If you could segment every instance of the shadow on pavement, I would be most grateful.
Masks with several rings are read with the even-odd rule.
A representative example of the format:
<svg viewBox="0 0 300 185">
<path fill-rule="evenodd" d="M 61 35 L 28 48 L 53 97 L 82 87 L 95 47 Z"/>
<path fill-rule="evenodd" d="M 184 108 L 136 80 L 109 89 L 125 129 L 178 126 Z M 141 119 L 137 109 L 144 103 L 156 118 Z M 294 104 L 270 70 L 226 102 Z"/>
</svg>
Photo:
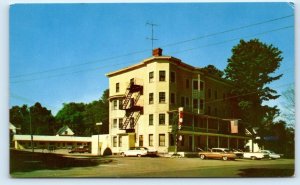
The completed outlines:
<svg viewBox="0 0 300 185">
<path fill-rule="evenodd" d="M 241 172 L 237 174 L 242 177 L 289 177 L 294 176 L 294 169 L 285 169 L 267 168 L 246 168 L 248 169 L 244 169 L 238 170 Z"/>
<path fill-rule="evenodd" d="M 112 162 L 112 159 L 108 159 L 96 157 L 72 157 L 59 154 L 49 153 L 35 153 L 23 151 L 14 150 L 10 150 L 10 173 L 17 172 L 27 172 L 36 170 L 49 169 L 53 170 L 54 169 L 65 169 L 65 170 L 69 169 L 73 167 L 81 167 L 96 166 L 100 164 Z"/>
</svg>

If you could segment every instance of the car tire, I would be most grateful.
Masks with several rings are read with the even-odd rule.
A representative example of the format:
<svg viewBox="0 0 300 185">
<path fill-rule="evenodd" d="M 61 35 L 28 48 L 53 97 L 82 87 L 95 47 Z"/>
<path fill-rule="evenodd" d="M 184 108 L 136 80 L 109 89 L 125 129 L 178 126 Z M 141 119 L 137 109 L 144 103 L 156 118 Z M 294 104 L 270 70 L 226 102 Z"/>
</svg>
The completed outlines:
<svg viewBox="0 0 300 185">
<path fill-rule="evenodd" d="M 223 160 L 225 161 L 229 159 L 228 158 L 227 156 L 223 156 L 222 159 Z"/>
<path fill-rule="evenodd" d="M 204 160 L 206 158 L 204 154 L 201 154 L 200 157 L 200 159 Z"/>
<path fill-rule="evenodd" d="M 125 155 L 123 151 L 120 155 L 123 157 L 127 156 Z"/>
<path fill-rule="evenodd" d="M 137 157 L 141 157 L 141 154 L 138 154 Z"/>
<path fill-rule="evenodd" d="M 251 160 L 256 160 L 257 158 L 258 157 L 252 156 L 251 155 Z"/>
</svg>

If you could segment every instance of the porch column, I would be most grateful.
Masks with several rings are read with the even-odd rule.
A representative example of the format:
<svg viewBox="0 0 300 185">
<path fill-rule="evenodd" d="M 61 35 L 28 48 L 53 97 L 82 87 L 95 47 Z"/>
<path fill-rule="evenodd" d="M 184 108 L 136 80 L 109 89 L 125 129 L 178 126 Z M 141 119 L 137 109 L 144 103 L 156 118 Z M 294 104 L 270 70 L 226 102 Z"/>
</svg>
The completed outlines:
<svg viewBox="0 0 300 185">
<path fill-rule="evenodd" d="M 217 138 L 217 145 L 219 149 L 220 145 L 219 147 L 220 140 L 219 142 L 220 138 L 221 137 L 217 136 L 218 140 Z"/>
<path fill-rule="evenodd" d="M 227 148 L 230 148 L 230 138 L 228 136 L 228 140 L 227 145 L 228 143 Z"/>
</svg>

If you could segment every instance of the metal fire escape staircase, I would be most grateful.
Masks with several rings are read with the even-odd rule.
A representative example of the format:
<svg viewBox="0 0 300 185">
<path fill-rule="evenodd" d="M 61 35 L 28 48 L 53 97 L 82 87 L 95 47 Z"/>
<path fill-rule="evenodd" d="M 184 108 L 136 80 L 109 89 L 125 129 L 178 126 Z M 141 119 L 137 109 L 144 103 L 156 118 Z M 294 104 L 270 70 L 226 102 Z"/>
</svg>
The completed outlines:
<svg viewBox="0 0 300 185">
<path fill-rule="evenodd" d="M 138 105 L 137 104 L 138 101 L 140 97 L 143 93 L 143 86 L 135 83 L 134 80 L 131 80 L 131 81 L 125 92 L 125 97 L 123 101 L 122 100 L 122 105 L 121 107 L 124 111 L 125 109 L 125 115 L 123 119 L 123 122 L 120 129 L 122 130 L 126 130 L 127 133 L 134 132 L 134 129 L 137 122 L 141 114 L 143 114 L 143 107 Z"/>
</svg>

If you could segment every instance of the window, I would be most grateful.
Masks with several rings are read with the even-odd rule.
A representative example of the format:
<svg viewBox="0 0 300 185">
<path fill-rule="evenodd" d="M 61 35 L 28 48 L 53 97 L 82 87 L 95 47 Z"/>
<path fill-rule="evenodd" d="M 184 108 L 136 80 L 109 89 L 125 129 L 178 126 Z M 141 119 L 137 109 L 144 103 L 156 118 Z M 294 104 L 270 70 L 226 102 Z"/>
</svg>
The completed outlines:
<svg viewBox="0 0 300 185">
<path fill-rule="evenodd" d="M 153 134 L 149 134 L 149 146 L 153 146 Z"/>
<path fill-rule="evenodd" d="M 218 114 L 218 109 L 216 107 L 214 110 L 215 116 L 219 115 Z"/>
<path fill-rule="evenodd" d="M 186 88 L 189 88 L 190 84 L 189 83 L 189 79 L 186 79 Z"/>
<path fill-rule="evenodd" d="M 153 72 L 149 72 L 149 83 L 152 83 L 154 80 L 154 72 L 152 71 Z"/>
<path fill-rule="evenodd" d="M 211 89 L 209 87 L 208 92 L 208 97 L 210 100 L 211 96 Z"/>
<path fill-rule="evenodd" d="M 169 134 L 169 140 L 170 146 L 174 146 L 175 145 L 174 136 L 173 134 Z"/>
<path fill-rule="evenodd" d="M 119 83 L 116 83 L 116 92 L 119 92 L 120 88 L 119 90 L 120 86 L 119 88 Z"/>
<path fill-rule="evenodd" d="M 119 136 L 119 147 L 122 147 L 122 136 Z"/>
<path fill-rule="evenodd" d="M 159 71 L 159 81 L 164 81 L 166 80 L 165 76 L 166 78 L 165 71 Z"/>
<path fill-rule="evenodd" d="M 176 79 L 175 72 L 171 72 L 170 75 L 171 76 L 170 79 L 171 82 L 174 83 L 176 82 Z"/>
<path fill-rule="evenodd" d="M 154 102 L 153 103 L 154 98 L 154 94 L 153 93 L 149 93 L 149 104 L 153 104 Z"/>
<path fill-rule="evenodd" d="M 175 94 L 173 93 L 171 93 L 171 99 L 170 97 L 171 101 L 170 100 L 171 104 L 175 104 Z"/>
<path fill-rule="evenodd" d="M 149 114 L 149 125 L 153 125 L 153 114 Z"/>
<path fill-rule="evenodd" d="M 117 119 L 113 119 L 113 128 L 117 128 Z"/>
<path fill-rule="evenodd" d="M 114 136 L 113 139 L 113 147 L 117 147 L 117 136 Z"/>
<path fill-rule="evenodd" d="M 143 145 L 143 135 L 139 135 L 139 146 L 142 147 Z"/>
<path fill-rule="evenodd" d="M 186 101 L 185 104 L 186 102 L 186 107 L 189 107 L 189 99 L 190 98 L 186 97 Z"/>
<path fill-rule="evenodd" d="M 113 103 L 113 110 L 117 110 L 117 100 L 114 100 Z"/>
<path fill-rule="evenodd" d="M 184 140 L 185 138 L 183 134 L 182 136 L 182 140 L 179 142 L 181 142 L 181 146 L 184 146 Z"/>
<path fill-rule="evenodd" d="M 122 128 L 123 126 L 123 119 L 121 118 L 119 118 L 119 128 Z"/>
<path fill-rule="evenodd" d="M 165 146 L 165 134 L 159 134 L 159 146 Z"/>
<path fill-rule="evenodd" d="M 200 81 L 200 90 L 203 91 L 204 89 L 204 82 Z"/>
<path fill-rule="evenodd" d="M 200 109 L 203 110 L 204 108 L 204 100 L 202 99 L 200 99 Z"/>
<path fill-rule="evenodd" d="M 211 113 L 211 107 L 209 105 L 207 108 L 207 114 L 210 115 Z"/>
<path fill-rule="evenodd" d="M 159 103 L 165 103 L 165 92 L 159 92 Z"/>
<path fill-rule="evenodd" d="M 159 125 L 164 125 L 165 123 L 165 114 L 159 114 Z"/>
<path fill-rule="evenodd" d="M 184 107 L 185 102 L 185 98 L 183 97 L 181 97 L 181 105 L 180 103 L 181 107 Z"/>
<path fill-rule="evenodd" d="M 198 90 L 198 81 L 194 80 L 196 81 L 193 81 L 193 90 Z"/>
<path fill-rule="evenodd" d="M 119 109 L 122 109 L 122 100 L 119 100 Z"/>
<path fill-rule="evenodd" d="M 198 109 L 198 99 L 193 99 L 193 107 L 194 109 Z"/>
<path fill-rule="evenodd" d="M 218 94 L 216 89 L 214 92 L 215 99 L 219 98 L 218 97 Z"/>
</svg>

